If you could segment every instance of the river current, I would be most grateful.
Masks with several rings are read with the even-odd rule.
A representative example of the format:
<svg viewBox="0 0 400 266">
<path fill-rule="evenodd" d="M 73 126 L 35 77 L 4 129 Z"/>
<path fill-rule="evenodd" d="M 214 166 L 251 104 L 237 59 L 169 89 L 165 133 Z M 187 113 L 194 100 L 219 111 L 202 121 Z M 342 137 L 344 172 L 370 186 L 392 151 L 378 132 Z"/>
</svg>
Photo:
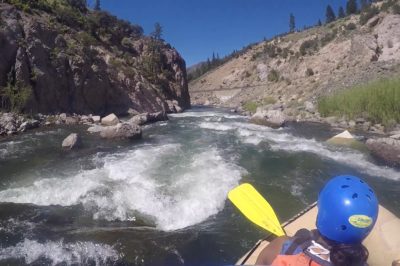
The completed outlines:
<svg viewBox="0 0 400 266">
<path fill-rule="evenodd" d="M 319 190 L 330 177 L 341 174 L 353 174 L 364 178 L 375 189 L 381 203 L 395 214 L 400 215 L 400 170 L 382 166 L 366 153 L 347 148 L 327 145 L 324 141 L 337 133 L 324 126 L 309 124 L 292 124 L 282 129 L 274 129 L 249 123 L 247 118 L 220 109 L 196 108 L 184 113 L 171 115 L 169 121 L 145 126 L 142 140 L 133 142 L 125 141 L 110 142 L 85 132 L 87 127 L 65 127 L 41 129 L 0 141 L 0 265 L 190 265 L 215 265 L 232 264 L 252 246 L 256 240 L 266 236 L 266 232 L 246 220 L 227 199 L 228 191 L 244 181 L 253 184 L 273 206 L 282 222 L 315 201 Z M 76 151 L 66 152 L 61 150 L 61 141 L 71 132 L 81 132 L 84 147 Z"/>
</svg>

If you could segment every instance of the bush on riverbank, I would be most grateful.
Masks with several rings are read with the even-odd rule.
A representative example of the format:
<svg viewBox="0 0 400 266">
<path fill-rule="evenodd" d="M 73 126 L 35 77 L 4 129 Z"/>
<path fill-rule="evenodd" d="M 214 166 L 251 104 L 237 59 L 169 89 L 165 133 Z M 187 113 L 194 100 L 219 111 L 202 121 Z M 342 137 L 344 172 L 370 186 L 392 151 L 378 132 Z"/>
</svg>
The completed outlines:
<svg viewBox="0 0 400 266">
<path fill-rule="evenodd" d="M 365 118 L 375 123 L 380 123 L 386 126 L 396 123 L 400 123 L 400 79 L 383 79 L 364 85 L 359 85 L 344 91 L 341 91 L 331 96 L 320 98 L 318 105 L 318 109 L 321 115 L 325 117 L 330 116 L 344 116 L 350 119 L 361 117 Z"/>
</svg>

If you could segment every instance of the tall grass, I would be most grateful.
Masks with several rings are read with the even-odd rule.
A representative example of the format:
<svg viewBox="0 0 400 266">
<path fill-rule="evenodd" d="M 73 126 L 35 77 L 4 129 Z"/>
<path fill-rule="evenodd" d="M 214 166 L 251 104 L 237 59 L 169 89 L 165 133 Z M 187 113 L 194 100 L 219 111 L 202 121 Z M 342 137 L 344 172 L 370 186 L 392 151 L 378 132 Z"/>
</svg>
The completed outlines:
<svg viewBox="0 0 400 266">
<path fill-rule="evenodd" d="M 341 91 L 333 95 L 321 98 L 318 104 L 318 110 L 322 116 L 344 116 L 349 119 L 352 119 L 361 117 L 375 123 L 380 123 L 387 126 L 400 122 L 400 79 L 382 79 L 363 85 L 356 86 L 347 90 Z"/>
</svg>

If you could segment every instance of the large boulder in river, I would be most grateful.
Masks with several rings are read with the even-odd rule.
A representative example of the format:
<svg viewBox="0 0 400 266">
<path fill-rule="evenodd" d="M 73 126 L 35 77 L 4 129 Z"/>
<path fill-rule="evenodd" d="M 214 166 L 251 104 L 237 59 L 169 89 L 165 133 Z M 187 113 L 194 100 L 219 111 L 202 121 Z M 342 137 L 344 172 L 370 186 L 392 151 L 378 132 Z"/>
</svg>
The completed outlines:
<svg viewBox="0 0 400 266">
<path fill-rule="evenodd" d="M 101 124 L 105 126 L 113 126 L 118 124 L 119 122 L 119 121 L 118 117 L 114 114 L 111 114 L 101 119 Z"/>
<path fill-rule="evenodd" d="M 378 158 L 383 160 L 392 166 L 400 166 L 400 140 L 399 140 L 392 138 L 381 138 L 377 139 L 368 139 L 366 143 L 367 146 L 371 153 Z"/>
<path fill-rule="evenodd" d="M 252 117 L 250 121 L 253 123 L 264 125 L 275 128 L 283 127 L 287 119 L 284 113 L 280 110 L 266 110 L 262 108 L 257 108 L 256 112 Z"/>
<path fill-rule="evenodd" d="M 338 134 L 331 138 L 327 140 L 327 143 L 340 146 L 345 146 L 353 148 L 359 150 L 366 150 L 366 149 L 365 145 L 356 139 L 349 131 L 346 130 L 339 134 Z"/>
<path fill-rule="evenodd" d="M 78 148 L 81 146 L 81 140 L 79 135 L 75 133 L 71 133 L 67 138 L 66 137 L 62 143 L 62 148 L 65 149 L 69 150 L 73 149 Z"/>
<path fill-rule="evenodd" d="M 142 132 L 140 126 L 130 123 L 120 123 L 115 126 L 111 126 L 105 127 L 100 131 L 100 135 L 102 138 L 109 139 L 137 139 L 141 138 Z"/>
</svg>

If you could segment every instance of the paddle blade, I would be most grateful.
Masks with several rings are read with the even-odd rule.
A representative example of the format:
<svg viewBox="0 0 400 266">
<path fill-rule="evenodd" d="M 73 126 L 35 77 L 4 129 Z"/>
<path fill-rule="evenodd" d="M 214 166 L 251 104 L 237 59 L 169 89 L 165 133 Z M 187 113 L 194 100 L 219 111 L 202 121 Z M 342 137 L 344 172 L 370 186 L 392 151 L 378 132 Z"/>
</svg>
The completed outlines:
<svg viewBox="0 0 400 266">
<path fill-rule="evenodd" d="M 235 188 L 229 192 L 228 197 L 235 206 L 251 221 L 261 227 L 277 236 L 281 236 L 285 235 L 285 234 L 276 215 L 274 211 L 270 205 L 258 192 L 252 185 L 245 183 Z"/>
</svg>

